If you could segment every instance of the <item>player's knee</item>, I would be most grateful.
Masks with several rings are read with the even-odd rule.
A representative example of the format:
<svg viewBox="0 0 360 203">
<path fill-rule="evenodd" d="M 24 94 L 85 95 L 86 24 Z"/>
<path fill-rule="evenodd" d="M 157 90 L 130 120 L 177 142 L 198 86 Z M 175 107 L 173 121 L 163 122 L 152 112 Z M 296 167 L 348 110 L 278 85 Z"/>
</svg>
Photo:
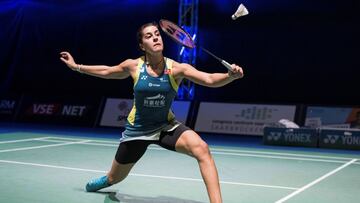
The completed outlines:
<svg viewBox="0 0 360 203">
<path fill-rule="evenodd" d="M 200 142 L 195 146 L 197 147 L 194 147 L 193 154 L 194 155 L 196 159 L 201 160 L 205 160 L 211 158 L 211 157 L 208 145 L 206 142 L 202 141 Z"/>
</svg>

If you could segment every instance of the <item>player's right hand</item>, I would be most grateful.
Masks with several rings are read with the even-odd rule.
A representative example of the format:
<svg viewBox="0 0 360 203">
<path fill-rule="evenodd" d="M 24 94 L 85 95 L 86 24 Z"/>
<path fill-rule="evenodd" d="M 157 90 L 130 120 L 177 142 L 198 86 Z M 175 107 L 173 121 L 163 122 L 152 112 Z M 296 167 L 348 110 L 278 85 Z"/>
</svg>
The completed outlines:
<svg viewBox="0 0 360 203">
<path fill-rule="evenodd" d="M 64 62 L 68 67 L 74 70 L 75 68 L 76 70 L 77 65 L 74 60 L 70 53 L 68 52 L 61 52 L 60 55 L 60 60 Z"/>
</svg>

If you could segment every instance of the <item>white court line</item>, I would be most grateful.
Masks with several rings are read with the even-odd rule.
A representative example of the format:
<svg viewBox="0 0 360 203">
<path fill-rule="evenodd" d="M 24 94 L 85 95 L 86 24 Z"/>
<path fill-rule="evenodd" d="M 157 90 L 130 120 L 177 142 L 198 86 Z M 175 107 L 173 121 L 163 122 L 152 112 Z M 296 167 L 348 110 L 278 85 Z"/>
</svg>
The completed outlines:
<svg viewBox="0 0 360 203">
<path fill-rule="evenodd" d="M 357 161 L 357 159 L 352 159 L 352 160 L 333 170 L 317 179 L 306 185 L 298 189 L 292 193 L 277 201 L 274 203 L 283 203 L 283 202 L 288 200 L 294 196 L 302 192 L 307 189 L 323 180 L 328 177 L 343 169 L 353 163 Z"/>
<path fill-rule="evenodd" d="M 87 143 L 80 143 L 78 144 L 87 145 L 100 146 L 113 147 L 117 147 L 120 145 L 118 144 L 110 144 L 94 143 L 90 143 L 90 142 L 94 142 L 90 140 L 91 141 Z M 49 142 L 62 143 L 66 142 L 68 141 L 54 140 L 49 139 L 45 140 L 41 140 L 45 142 Z"/>
<path fill-rule="evenodd" d="M 255 151 L 249 150 L 234 150 L 230 149 L 214 148 L 210 147 L 211 152 L 226 152 L 245 153 L 259 154 L 272 155 L 290 156 L 299 157 L 317 158 L 332 159 L 339 159 L 346 160 L 346 161 L 354 159 L 356 157 L 343 157 L 331 156 L 315 155 L 301 154 L 297 153 L 297 154 L 290 153 L 270 152 Z M 90 140 L 90 141 L 102 143 L 117 144 L 118 147 L 119 141 L 116 142 L 112 141 L 106 141 Z M 50 139 L 77 140 L 84 140 L 82 139 L 70 138 L 50 137 L 49 136 Z M 163 150 L 167 150 L 159 147 L 149 147 L 149 149 L 154 149 Z"/>
<path fill-rule="evenodd" d="M 42 164 L 32 163 L 26 162 L 22 162 L 6 160 L 0 160 L 1 163 L 17 164 L 24 165 L 34 166 L 52 168 L 70 170 L 86 172 L 106 173 L 108 172 L 100 170 L 86 169 L 78 168 L 61 166 Z M 202 179 L 190 178 L 179 177 L 169 176 L 164 176 L 152 175 L 133 173 L 129 173 L 130 176 L 141 177 L 158 178 L 162 179 L 181 180 L 188 181 L 203 182 L 203 180 Z M 221 184 L 239 185 L 248 186 L 259 187 L 274 188 L 278 189 L 295 190 L 299 189 L 299 188 L 280 186 L 271 185 L 255 184 L 246 183 L 234 182 L 220 181 Z"/>
<path fill-rule="evenodd" d="M 299 188 L 281 186 L 269 185 L 258 184 L 242 183 L 236 182 L 220 181 L 221 184 L 240 185 L 246 186 L 261 187 L 273 188 L 282 189 L 292 190 L 296 190 Z M 183 180 L 190 181 L 203 182 L 203 180 L 201 179 L 189 178 L 175 177 L 152 175 L 146 175 L 142 174 L 130 173 L 130 175 L 142 177 L 148 177 L 166 179 Z"/>
<path fill-rule="evenodd" d="M 290 160 L 311 161 L 319 162 L 338 163 L 347 163 L 343 161 L 334 160 L 318 159 L 312 159 L 315 158 L 324 158 L 333 159 L 350 160 L 351 158 L 340 157 L 320 156 L 316 156 L 286 153 L 266 152 L 262 152 L 246 150 L 231 150 L 221 149 L 222 151 L 218 149 L 211 149 L 211 153 L 221 155 L 239 156 L 252 157 L 268 158 L 279 159 Z M 105 146 L 116 147 L 118 146 L 118 142 L 109 141 L 87 140 L 75 138 L 51 137 L 36 138 L 19 140 L 7 141 L 5 142 L 29 141 L 37 140 L 51 142 L 65 142 L 63 140 L 67 140 L 78 141 L 76 142 L 66 142 L 61 144 L 47 145 L 32 147 L 19 148 L 15 149 L 0 150 L 0 153 L 3 152 L 17 151 L 35 149 L 49 147 L 66 145 L 75 144 L 80 144 L 100 146 Z M 149 147 L 149 149 L 154 150 L 167 150 L 159 147 Z M 285 155 L 283 156 L 279 156 L 261 155 L 266 154 Z M 301 156 L 312 158 L 296 158 Z M 102 143 L 117 143 L 115 144 L 100 144 Z M 229 153 L 225 151 L 234 152 L 238 152 L 236 153 Z M 90 142 L 101 142 L 99 143 L 88 143 Z M 355 163 L 353 164 L 360 165 L 360 163 Z M 293 157 L 284 157 L 286 156 L 295 156 Z M 239 153 L 240 152 L 248 152 L 246 153 Z M 50 140 L 54 138 L 56 140 Z M 254 154 L 247 154 L 252 153 Z"/>
<path fill-rule="evenodd" d="M 45 148 L 59 146 L 70 145 L 75 144 L 79 144 L 83 143 L 90 142 L 89 140 L 82 140 L 84 141 L 73 142 L 69 142 L 57 144 L 46 145 L 30 147 L 14 148 L 12 149 L 0 150 L 0 153 L 7 152 L 19 151 L 35 149 Z"/>
<path fill-rule="evenodd" d="M 315 159 L 307 158 L 293 157 L 279 156 L 261 155 L 256 154 L 240 153 L 235 153 L 219 152 L 215 152 L 211 151 L 211 154 L 225 155 L 236 156 L 253 157 L 266 158 L 279 159 L 290 160 L 309 161 L 319 162 L 336 163 L 346 163 L 347 159 L 346 161 L 339 160 L 335 160 L 327 159 L 329 160 L 323 159 Z M 167 149 L 159 148 L 153 148 L 149 147 L 149 149 L 156 150 L 165 150 Z M 360 164 L 360 163 L 353 163 L 356 164 Z"/>
<path fill-rule="evenodd" d="M 17 140 L 1 141 L 0 144 L 2 144 L 14 143 L 21 142 L 34 141 L 48 139 L 51 137 L 38 137 L 40 138 L 36 138 L 22 139 Z"/>
<path fill-rule="evenodd" d="M 71 138 L 59 137 L 55 137 L 51 136 L 47 138 L 51 139 L 64 140 L 80 141 L 84 139 L 75 138 Z M 101 143 L 115 144 L 119 144 L 120 142 L 120 140 L 116 141 L 112 141 L 96 140 L 90 140 L 91 141 Z M 86 139 L 88 140 L 90 139 Z"/>
<path fill-rule="evenodd" d="M 256 184 L 243 183 L 233 182 L 224 181 L 220 181 L 220 183 L 225 184 L 235 185 L 250 186 L 264 187 L 271 188 L 282 189 L 293 190 L 297 190 L 298 188 L 291 187 L 279 186 L 270 185 Z"/>
<path fill-rule="evenodd" d="M 211 152 L 211 154 L 229 155 L 236 156 L 256 157 L 265 158 L 277 159 L 292 160 L 309 161 L 319 162 L 336 163 L 345 163 L 344 161 L 340 160 L 334 160 L 318 159 L 306 158 L 294 157 L 276 156 L 265 155 L 249 154 L 232 153 L 220 152 Z"/>
<path fill-rule="evenodd" d="M 249 150 L 234 150 L 228 149 L 214 148 L 211 150 L 215 151 L 228 152 L 236 152 L 245 153 L 262 154 L 268 154 L 275 155 L 288 156 L 301 157 L 318 158 L 335 159 L 339 159 L 350 160 L 355 158 L 347 157 L 343 157 L 329 156 L 317 155 L 299 154 L 288 153 L 272 152 L 253 151 Z"/>
<path fill-rule="evenodd" d="M 317 156 L 314 156 L 314 158 L 300 158 L 298 154 L 294 154 L 284 153 L 285 156 L 279 156 L 261 155 L 264 154 L 273 154 L 273 153 L 259 153 L 250 154 L 248 153 L 251 152 L 252 153 L 253 151 L 246 151 L 247 153 L 236 153 L 220 152 L 215 150 L 211 150 L 211 154 L 225 155 L 236 156 L 255 157 L 264 158 L 280 159 L 289 160 L 312 161 L 317 162 L 338 163 L 346 163 L 347 160 L 350 160 L 350 158 L 338 157 Z M 115 145 L 110 144 L 92 143 L 78 143 L 81 144 L 87 145 L 104 146 L 116 147 L 119 145 L 117 144 L 113 144 Z M 166 151 L 166 149 L 158 147 L 149 147 L 149 149 L 154 150 L 162 150 Z M 55 140 L 44 140 L 42 141 L 55 142 L 61 142 L 63 141 Z M 63 140 L 80 140 L 82 139 L 78 139 L 66 138 Z M 324 159 L 313 159 L 316 158 L 329 158 L 328 160 Z M 292 155 L 296 157 L 286 157 L 288 155 Z M 50 139 L 57 139 L 54 137 L 50 137 Z M 95 140 L 90 140 L 90 142 L 92 141 L 94 142 L 98 142 Z M 110 143 L 112 142 L 106 141 L 103 142 L 106 143 Z M 304 157 L 313 157 L 310 155 L 308 155 Z M 275 153 L 274 154 L 281 155 L 281 153 Z M 339 160 L 330 160 L 332 159 L 341 159 Z M 341 160 L 346 159 L 346 162 Z M 353 163 L 356 164 L 360 164 L 360 163 Z M 232 151 L 236 151 L 234 150 L 229 150 Z"/>
<path fill-rule="evenodd" d="M 4 163 L 15 164 L 25 165 L 34 166 L 50 168 L 62 169 L 69 170 L 79 171 L 90 172 L 103 173 L 107 173 L 107 171 L 98 170 L 88 169 L 84 169 L 71 167 L 59 166 L 53 165 L 41 164 L 25 162 L 14 161 L 6 160 L 0 160 L 0 162 Z"/>
</svg>

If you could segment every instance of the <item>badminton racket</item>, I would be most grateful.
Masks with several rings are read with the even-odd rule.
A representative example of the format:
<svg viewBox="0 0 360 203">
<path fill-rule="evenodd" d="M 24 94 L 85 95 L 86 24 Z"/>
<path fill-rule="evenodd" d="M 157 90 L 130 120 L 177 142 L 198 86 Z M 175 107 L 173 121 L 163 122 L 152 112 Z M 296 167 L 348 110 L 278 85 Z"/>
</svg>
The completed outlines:
<svg viewBox="0 0 360 203">
<path fill-rule="evenodd" d="M 170 21 L 169 20 L 161 19 L 159 23 L 160 27 L 162 30 L 164 32 L 171 38 L 176 42 L 185 47 L 192 49 L 196 47 L 195 43 L 189 33 L 188 33 L 183 29 L 176 24 Z M 232 69 L 231 64 L 204 48 L 200 46 L 200 48 L 210 55 L 216 59 L 224 66 L 230 71 L 232 71 Z"/>
</svg>

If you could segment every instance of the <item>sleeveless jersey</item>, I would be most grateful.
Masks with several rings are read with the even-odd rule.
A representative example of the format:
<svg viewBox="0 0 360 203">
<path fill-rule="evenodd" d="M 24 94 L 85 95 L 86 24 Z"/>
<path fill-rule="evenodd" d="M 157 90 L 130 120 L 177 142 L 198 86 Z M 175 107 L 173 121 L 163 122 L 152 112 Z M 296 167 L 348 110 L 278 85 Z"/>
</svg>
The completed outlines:
<svg viewBox="0 0 360 203">
<path fill-rule="evenodd" d="M 134 101 L 132 109 L 128 116 L 126 126 L 123 135 L 130 137 L 144 136 L 145 135 L 156 131 L 166 126 L 176 119 L 171 109 L 171 105 L 177 93 L 178 86 L 172 75 L 172 68 L 173 62 L 171 59 L 165 58 L 165 67 L 163 72 L 157 78 L 148 74 L 144 61 L 144 57 L 140 57 L 138 64 L 136 74 L 134 78 Z"/>
</svg>

